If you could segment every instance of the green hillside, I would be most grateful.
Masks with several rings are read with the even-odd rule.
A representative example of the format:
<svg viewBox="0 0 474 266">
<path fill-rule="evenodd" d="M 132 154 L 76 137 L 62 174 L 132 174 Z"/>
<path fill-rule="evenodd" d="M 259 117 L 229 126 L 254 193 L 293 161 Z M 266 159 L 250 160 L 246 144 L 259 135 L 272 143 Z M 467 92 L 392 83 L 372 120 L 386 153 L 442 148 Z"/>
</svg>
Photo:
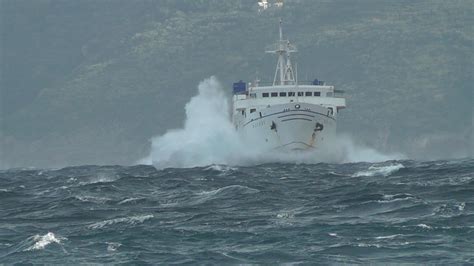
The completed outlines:
<svg viewBox="0 0 474 266">
<path fill-rule="evenodd" d="M 472 155 L 473 79 L 473 18 L 474 2 L 468 0 L 458 1 L 427 0 L 423 1 L 296 1 L 286 1 L 282 9 L 272 8 L 258 13 L 256 0 L 227 1 L 165 0 L 114 1 L 2 0 L 1 5 L 1 145 L 4 164 L 11 166 L 61 166 L 67 164 L 128 164 L 147 154 L 151 137 L 182 125 L 184 118 L 184 105 L 195 92 L 198 82 L 214 74 L 226 86 L 239 79 L 250 80 L 257 74 L 263 79 L 271 80 L 275 59 L 263 53 L 265 47 L 277 38 L 277 24 L 280 17 L 284 20 L 285 34 L 300 48 L 297 57 L 300 80 L 319 78 L 346 91 L 348 107 L 341 115 L 338 130 L 352 135 L 356 140 L 384 151 L 399 151 L 411 156 L 425 159 Z"/>
</svg>

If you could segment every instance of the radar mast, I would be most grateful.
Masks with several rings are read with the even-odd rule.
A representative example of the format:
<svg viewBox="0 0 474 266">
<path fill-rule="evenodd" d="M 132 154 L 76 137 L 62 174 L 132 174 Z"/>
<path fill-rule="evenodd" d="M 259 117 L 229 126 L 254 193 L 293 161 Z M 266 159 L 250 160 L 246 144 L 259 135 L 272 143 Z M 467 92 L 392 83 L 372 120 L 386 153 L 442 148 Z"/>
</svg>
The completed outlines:
<svg viewBox="0 0 474 266">
<path fill-rule="evenodd" d="M 296 85 L 296 74 L 293 69 L 290 54 L 298 51 L 297 50 L 296 47 L 289 42 L 289 40 L 284 40 L 283 37 L 282 25 L 282 21 L 280 18 L 279 27 L 279 39 L 276 43 L 272 45 L 272 49 L 265 51 L 268 53 L 278 54 L 278 59 L 274 77 L 273 86 L 278 85 Z"/>
</svg>

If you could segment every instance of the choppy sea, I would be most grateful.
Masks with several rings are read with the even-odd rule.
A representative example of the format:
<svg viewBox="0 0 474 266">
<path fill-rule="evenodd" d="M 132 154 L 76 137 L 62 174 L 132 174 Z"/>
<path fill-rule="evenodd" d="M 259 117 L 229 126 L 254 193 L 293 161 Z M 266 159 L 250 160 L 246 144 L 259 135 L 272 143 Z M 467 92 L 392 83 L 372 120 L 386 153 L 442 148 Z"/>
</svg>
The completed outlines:
<svg viewBox="0 0 474 266">
<path fill-rule="evenodd" d="M 284 264 L 393 263 L 474 264 L 474 160 L 460 160 L 420 162 L 408 160 L 377 163 L 321 164 L 264 164 L 255 166 L 233 167 L 222 165 L 158 170 L 151 166 L 82 166 L 59 169 L 14 169 L 0 171 L 0 264 L 27 263 L 39 264 L 94 263 L 166 264 L 179 263 L 202 264 Z"/>
</svg>

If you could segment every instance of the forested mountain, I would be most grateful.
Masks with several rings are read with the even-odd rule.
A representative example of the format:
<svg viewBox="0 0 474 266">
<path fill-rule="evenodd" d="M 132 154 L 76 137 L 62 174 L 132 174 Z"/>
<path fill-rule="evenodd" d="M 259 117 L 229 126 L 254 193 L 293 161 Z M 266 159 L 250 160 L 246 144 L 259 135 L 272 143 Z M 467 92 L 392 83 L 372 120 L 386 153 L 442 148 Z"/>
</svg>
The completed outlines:
<svg viewBox="0 0 474 266">
<path fill-rule="evenodd" d="M 339 120 L 339 131 L 352 135 L 356 140 L 384 151 L 397 151 L 423 159 L 472 156 L 473 142 L 473 20 L 474 2 L 469 0 L 375 1 L 287 0 L 282 7 L 259 11 L 256 0 L 101 0 L 64 1 L 56 0 L 0 0 L 1 25 L 0 58 L 1 84 L 0 142 L 2 166 L 60 166 L 74 164 L 129 164 L 147 154 L 151 137 L 182 125 L 184 117 L 184 105 L 195 92 L 198 82 L 214 74 L 226 86 L 239 79 L 250 80 L 258 74 L 261 79 L 271 80 L 275 59 L 264 53 L 265 47 L 276 39 L 279 18 L 283 18 L 285 34 L 299 47 L 297 58 L 300 80 L 318 78 L 345 90 L 348 103 Z"/>
</svg>

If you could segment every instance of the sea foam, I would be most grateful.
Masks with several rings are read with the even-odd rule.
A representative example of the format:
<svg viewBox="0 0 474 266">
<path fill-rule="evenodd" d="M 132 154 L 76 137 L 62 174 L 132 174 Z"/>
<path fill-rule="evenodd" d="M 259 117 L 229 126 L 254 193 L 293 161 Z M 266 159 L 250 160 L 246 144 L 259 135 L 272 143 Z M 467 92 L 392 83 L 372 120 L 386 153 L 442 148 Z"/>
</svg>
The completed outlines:
<svg viewBox="0 0 474 266">
<path fill-rule="evenodd" d="M 37 250 L 41 250 L 45 248 L 47 246 L 53 243 L 61 244 L 61 240 L 66 240 L 66 238 L 56 236 L 54 233 L 50 232 L 46 233 L 48 234 L 42 235 L 36 235 L 32 237 L 33 242 L 34 241 L 33 245 L 26 249 L 26 251 Z"/>
<path fill-rule="evenodd" d="M 354 174 L 353 177 L 372 176 L 388 176 L 397 171 L 403 168 L 404 168 L 403 164 L 398 163 L 396 164 L 387 165 L 381 166 L 371 166 L 365 171 L 360 171 Z"/>
<path fill-rule="evenodd" d="M 123 223 L 128 225 L 132 225 L 140 224 L 144 222 L 149 219 L 151 219 L 155 216 L 151 214 L 147 214 L 149 215 L 140 215 L 127 217 L 117 218 L 106 220 L 100 222 L 94 223 L 88 226 L 89 229 L 99 229 L 116 224 Z"/>
</svg>

